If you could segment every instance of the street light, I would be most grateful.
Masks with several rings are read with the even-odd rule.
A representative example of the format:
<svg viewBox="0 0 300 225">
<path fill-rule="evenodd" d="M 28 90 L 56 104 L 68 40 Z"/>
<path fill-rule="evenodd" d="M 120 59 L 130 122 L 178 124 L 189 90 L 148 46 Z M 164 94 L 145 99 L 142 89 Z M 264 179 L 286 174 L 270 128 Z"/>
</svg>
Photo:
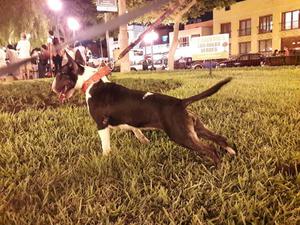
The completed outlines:
<svg viewBox="0 0 300 225">
<path fill-rule="evenodd" d="M 153 42 L 158 39 L 158 34 L 154 31 L 150 31 L 152 32 L 147 33 L 144 38 L 144 42 L 149 43 L 147 44 L 151 44 L 151 57 L 152 65 L 151 70 L 156 69 L 154 68 L 153 55 Z"/>
<path fill-rule="evenodd" d="M 75 39 L 75 31 L 79 30 L 80 26 L 79 22 L 74 18 L 73 17 L 69 17 L 67 21 L 68 25 L 68 27 L 72 30 L 73 34 L 73 39 Z"/>
<path fill-rule="evenodd" d="M 61 1 L 62 0 L 48 0 L 48 6 L 52 11 L 57 12 L 62 10 L 63 5 Z M 56 36 L 59 37 L 59 27 L 58 29 L 59 23 L 59 19 L 57 15 L 56 18 L 56 23 L 55 27 L 56 29 L 55 33 L 56 31 Z"/>
<path fill-rule="evenodd" d="M 48 0 L 48 5 L 51 10 L 56 11 L 60 11 L 62 8 L 62 2 L 59 0 Z"/>
<path fill-rule="evenodd" d="M 63 5 L 61 1 L 62 0 L 47 0 L 48 7 L 54 12 L 54 14 L 62 10 Z M 60 35 L 59 34 L 59 17 L 58 15 L 54 15 L 56 16 L 55 23 L 55 34 L 58 39 Z M 50 73 L 52 77 L 52 47 L 51 43 L 52 42 L 52 37 L 50 42 L 48 43 L 50 52 Z"/>
</svg>

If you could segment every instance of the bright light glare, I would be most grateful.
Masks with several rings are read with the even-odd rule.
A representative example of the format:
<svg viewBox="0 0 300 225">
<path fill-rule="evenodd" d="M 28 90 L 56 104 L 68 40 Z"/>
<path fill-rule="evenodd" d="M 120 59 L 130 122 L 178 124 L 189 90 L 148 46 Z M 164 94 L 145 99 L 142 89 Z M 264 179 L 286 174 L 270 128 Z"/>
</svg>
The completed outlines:
<svg viewBox="0 0 300 225">
<path fill-rule="evenodd" d="M 48 5 L 51 10 L 56 11 L 60 11 L 62 8 L 62 2 L 59 0 L 48 0 Z"/>
<path fill-rule="evenodd" d="M 80 26 L 79 22 L 74 18 L 73 17 L 69 17 L 71 18 L 68 18 L 67 23 L 68 23 L 68 27 L 72 30 L 74 31 L 79 30 Z"/>
<path fill-rule="evenodd" d="M 158 34 L 156 32 L 152 31 L 148 33 L 147 33 L 144 38 L 144 41 L 147 43 L 152 43 L 154 41 L 158 39 Z"/>
</svg>

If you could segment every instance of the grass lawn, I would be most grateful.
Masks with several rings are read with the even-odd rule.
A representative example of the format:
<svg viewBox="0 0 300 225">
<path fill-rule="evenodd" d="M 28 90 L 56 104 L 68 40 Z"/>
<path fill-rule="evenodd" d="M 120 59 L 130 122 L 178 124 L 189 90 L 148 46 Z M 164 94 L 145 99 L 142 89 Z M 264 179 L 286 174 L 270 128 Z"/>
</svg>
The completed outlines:
<svg viewBox="0 0 300 225">
<path fill-rule="evenodd" d="M 231 157 L 218 148 L 222 158 L 221 168 L 215 168 L 210 162 L 188 150 L 178 146 L 169 140 L 163 132 L 147 130 L 146 135 L 152 142 L 148 145 L 141 145 L 130 132 L 113 131 L 111 139 L 113 151 L 108 157 L 103 157 L 95 124 L 88 115 L 83 96 L 79 93 L 67 104 L 61 105 L 50 89 L 51 80 L 21 81 L 0 84 L 0 224 L 136 224 L 261 224 L 296 225 L 300 224 L 300 125 L 300 68 L 260 68 L 224 70 L 213 71 L 213 77 L 208 76 L 208 71 L 185 71 L 146 73 L 114 74 L 111 80 L 131 88 L 155 91 L 182 98 L 199 93 L 229 75 L 234 79 L 213 96 L 190 106 L 190 110 L 198 114 L 208 128 L 227 137 L 229 142 L 238 152 L 237 157 Z"/>
</svg>

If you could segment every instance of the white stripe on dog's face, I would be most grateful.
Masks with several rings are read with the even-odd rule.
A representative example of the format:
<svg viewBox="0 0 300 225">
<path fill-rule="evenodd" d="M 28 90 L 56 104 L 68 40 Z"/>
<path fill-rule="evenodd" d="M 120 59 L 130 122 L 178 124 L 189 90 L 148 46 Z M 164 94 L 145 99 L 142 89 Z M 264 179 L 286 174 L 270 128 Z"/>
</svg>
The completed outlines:
<svg viewBox="0 0 300 225">
<path fill-rule="evenodd" d="M 88 100 L 92 97 L 90 93 L 90 89 L 91 89 L 93 85 L 94 84 L 90 85 L 87 89 L 85 94 L 86 100 L 88 111 L 89 112 L 90 112 L 89 107 L 89 105 Z"/>
</svg>

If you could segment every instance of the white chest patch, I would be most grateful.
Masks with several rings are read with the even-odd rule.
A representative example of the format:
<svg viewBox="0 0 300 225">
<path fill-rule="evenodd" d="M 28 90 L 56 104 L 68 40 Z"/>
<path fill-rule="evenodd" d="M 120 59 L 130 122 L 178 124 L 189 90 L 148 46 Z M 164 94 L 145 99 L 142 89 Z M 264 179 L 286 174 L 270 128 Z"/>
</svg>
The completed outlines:
<svg viewBox="0 0 300 225">
<path fill-rule="evenodd" d="M 149 96 L 153 95 L 155 93 L 147 92 L 143 97 L 143 99 L 147 98 Z"/>
<path fill-rule="evenodd" d="M 90 93 L 90 90 L 93 85 L 94 84 L 90 85 L 87 89 L 85 95 L 86 95 L 85 98 L 86 96 L 86 101 L 88 110 L 89 112 L 89 108 L 88 99 L 92 97 Z"/>
</svg>

